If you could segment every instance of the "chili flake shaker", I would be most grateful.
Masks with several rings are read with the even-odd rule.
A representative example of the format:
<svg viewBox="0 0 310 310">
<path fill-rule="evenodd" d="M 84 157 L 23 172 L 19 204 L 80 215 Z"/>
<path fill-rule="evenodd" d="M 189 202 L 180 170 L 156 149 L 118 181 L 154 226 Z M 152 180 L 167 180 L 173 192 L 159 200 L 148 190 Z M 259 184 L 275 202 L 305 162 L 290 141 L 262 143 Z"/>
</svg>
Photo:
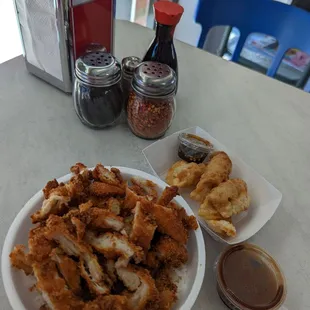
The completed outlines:
<svg viewBox="0 0 310 310">
<path fill-rule="evenodd" d="M 100 51 L 88 53 L 77 59 L 75 67 L 75 75 L 74 92 L 73 94 L 75 110 L 82 123 L 93 128 L 103 128 L 114 124 L 119 118 L 121 114 L 123 105 L 123 94 L 121 86 L 121 64 L 111 54 Z"/>
<path fill-rule="evenodd" d="M 127 105 L 127 118 L 128 124 L 134 134 L 142 138 L 149 139 L 155 139 L 163 136 L 171 124 L 175 111 L 175 92 L 177 80 L 175 71 L 167 65 L 160 63 L 151 61 L 147 61 L 140 64 L 135 70 L 131 85 L 131 89 Z"/>
<path fill-rule="evenodd" d="M 130 89 L 131 85 L 131 81 L 134 73 L 135 68 L 141 63 L 141 59 L 137 57 L 133 56 L 131 56 L 123 58 L 122 63 L 122 86 L 124 97 L 125 103 L 127 103 Z"/>
</svg>

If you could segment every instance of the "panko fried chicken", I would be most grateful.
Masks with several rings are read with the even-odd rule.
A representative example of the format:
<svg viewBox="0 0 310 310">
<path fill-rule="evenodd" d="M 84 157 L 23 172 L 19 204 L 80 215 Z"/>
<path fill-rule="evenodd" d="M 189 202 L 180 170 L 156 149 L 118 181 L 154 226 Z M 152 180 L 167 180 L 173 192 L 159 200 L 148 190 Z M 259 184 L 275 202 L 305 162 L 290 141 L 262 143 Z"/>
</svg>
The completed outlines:
<svg viewBox="0 0 310 310">
<path fill-rule="evenodd" d="M 166 177 L 166 181 L 169 185 L 174 186 L 176 186 L 180 188 L 184 188 L 194 186 L 196 186 L 199 181 L 201 176 L 204 172 L 205 168 L 205 164 L 188 163 L 184 160 L 180 160 L 175 163 L 169 170 Z"/>
<path fill-rule="evenodd" d="M 28 250 L 22 245 L 16 245 L 10 255 L 11 265 L 36 279 L 36 288 L 41 294 L 46 303 L 39 309 L 52 310 L 171 310 L 177 299 L 177 286 L 172 281 L 169 275 L 170 271 L 187 263 L 189 254 L 186 249 L 186 245 L 190 231 L 198 228 L 197 220 L 192 216 L 188 216 L 185 210 L 176 204 L 172 199 L 179 193 L 176 186 L 166 187 L 159 197 L 157 185 L 151 181 L 136 177 L 132 178 L 129 185 L 117 168 L 108 169 L 99 163 L 92 172 L 83 163 L 76 163 L 71 169 L 72 177 L 66 184 L 53 180 L 47 183 L 43 191 L 44 197 L 41 208 L 31 216 L 32 222 L 39 224 L 29 231 Z"/>
<path fill-rule="evenodd" d="M 166 187 L 165 189 L 159 198 L 157 202 L 158 205 L 166 206 L 171 202 L 174 197 L 178 195 L 178 187 L 174 186 L 170 186 L 172 187 Z"/>
<path fill-rule="evenodd" d="M 130 235 L 130 240 L 144 249 L 145 253 L 149 250 L 151 242 L 153 238 L 157 226 L 155 221 L 151 214 L 147 212 L 143 202 L 137 202 L 136 206 L 134 209 L 134 216 L 132 224 L 132 227 Z"/>
<path fill-rule="evenodd" d="M 232 163 L 228 155 L 224 152 L 215 152 L 210 159 L 205 169 L 205 171 L 201 177 L 194 191 L 191 192 L 190 197 L 193 199 L 202 203 L 207 195 L 212 189 L 228 179 L 232 169 Z"/>
</svg>

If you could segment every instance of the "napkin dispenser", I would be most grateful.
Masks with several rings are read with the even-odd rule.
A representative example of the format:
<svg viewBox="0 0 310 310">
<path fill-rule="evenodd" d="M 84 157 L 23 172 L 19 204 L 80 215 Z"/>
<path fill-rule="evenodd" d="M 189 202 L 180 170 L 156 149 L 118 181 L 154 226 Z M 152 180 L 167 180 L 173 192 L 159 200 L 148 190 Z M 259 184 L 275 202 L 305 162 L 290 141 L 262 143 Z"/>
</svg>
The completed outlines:
<svg viewBox="0 0 310 310">
<path fill-rule="evenodd" d="M 114 9 L 114 0 L 15 0 L 16 10 L 23 45 L 25 62 L 28 71 L 47 82 L 68 93 L 72 92 L 72 80 L 75 60 L 88 51 L 101 50 L 106 48 L 108 52 L 113 53 Z"/>
</svg>

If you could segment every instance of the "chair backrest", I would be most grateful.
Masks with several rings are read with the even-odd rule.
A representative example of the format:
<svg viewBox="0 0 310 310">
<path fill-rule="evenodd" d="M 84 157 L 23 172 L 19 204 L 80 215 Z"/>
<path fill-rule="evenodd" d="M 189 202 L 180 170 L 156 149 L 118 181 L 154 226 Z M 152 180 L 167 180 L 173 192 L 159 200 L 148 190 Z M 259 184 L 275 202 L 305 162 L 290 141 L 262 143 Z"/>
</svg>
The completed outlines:
<svg viewBox="0 0 310 310">
<path fill-rule="evenodd" d="M 239 58 L 242 48 L 249 34 L 254 33 L 263 33 L 275 37 L 279 45 L 272 63 L 267 72 L 267 76 L 274 76 L 279 66 L 284 55 L 288 49 L 293 48 L 299 49 L 310 54 L 310 13 L 298 8 L 275 1 L 249 0 L 200 0 L 196 12 L 196 22 L 202 25 L 202 29 L 198 45 L 198 47 L 203 48 L 206 37 L 210 29 L 215 26 L 222 26 L 227 25 L 237 27 L 240 31 L 240 38 L 232 57 L 232 61 L 236 62 Z"/>
</svg>

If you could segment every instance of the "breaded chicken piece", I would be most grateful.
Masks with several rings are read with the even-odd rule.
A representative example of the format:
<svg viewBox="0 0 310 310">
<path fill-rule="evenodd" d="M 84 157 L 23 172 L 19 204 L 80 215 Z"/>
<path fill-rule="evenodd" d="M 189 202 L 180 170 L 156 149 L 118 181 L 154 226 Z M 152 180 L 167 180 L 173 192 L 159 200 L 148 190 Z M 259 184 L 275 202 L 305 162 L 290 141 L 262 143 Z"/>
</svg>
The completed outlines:
<svg viewBox="0 0 310 310">
<path fill-rule="evenodd" d="M 46 220 L 50 214 L 60 214 L 64 212 L 64 211 L 68 209 L 68 203 L 71 199 L 71 198 L 67 189 L 65 186 L 60 186 L 58 187 L 53 189 L 49 191 L 48 196 L 48 198 L 44 199 L 41 209 L 40 209 L 32 215 L 31 214 L 32 223 L 38 223 L 38 222 Z"/>
<path fill-rule="evenodd" d="M 184 226 L 187 230 L 195 230 L 199 228 L 198 223 L 195 216 L 192 215 L 190 216 L 187 214 L 185 209 L 176 203 L 172 201 L 168 205 L 169 208 L 174 209 L 177 213 L 178 218 L 181 220 Z"/>
<path fill-rule="evenodd" d="M 138 263 L 143 259 L 143 251 L 141 247 L 137 246 L 128 240 L 128 238 L 118 233 L 114 233 L 108 232 L 97 236 L 91 232 L 89 230 L 86 234 L 86 238 L 87 242 L 93 246 L 96 250 L 104 255 L 108 259 L 115 259 L 121 256 L 124 260 L 121 262 L 125 265 L 127 265 L 130 259 L 134 258 L 135 262 Z"/>
<path fill-rule="evenodd" d="M 92 200 L 88 200 L 88 201 L 79 205 L 79 208 L 80 212 L 84 212 L 88 210 L 92 207 L 94 206 L 94 204 Z"/>
<path fill-rule="evenodd" d="M 107 209 L 116 215 L 119 215 L 121 211 L 122 203 L 122 201 L 113 197 L 110 197 L 107 202 Z"/>
<path fill-rule="evenodd" d="M 228 220 L 207 220 L 206 223 L 208 224 L 209 228 L 213 230 L 214 232 L 231 237 L 235 237 L 236 235 L 236 230 L 233 224 L 227 219 Z"/>
<path fill-rule="evenodd" d="M 126 286 L 130 287 L 136 290 L 131 294 L 127 294 L 128 300 L 128 310 L 139 310 L 150 309 L 150 305 L 158 301 L 159 294 L 157 288 L 156 288 L 154 279 L 151 276 L 148 270 L 135 266 L 131 265 L 126 268 L 126 272 L 118 272 L 119 276 Z"/>
<path fill-rule="evenodd" d="M 39 226 L 29 231 L 28 241 L 29 255 L 31 256 L 31 260 L 32 260 L 39 263 L 44 261 L 49 258 L 51 252 L 55 245 L 53 241 L 47 239 L 45 235 L 47 228 L 44 226 Z"/>
<path fill-rule="evenodd" d="M 168 236 L 161 236 L 158 242 L 156 243 L 155 248 L 156 254 L 160 262 L 161 262 L 172 267 L 177 268 L 186 263 L 188 259 L 188 254 L 186 249 L 184 246 Z"/>
<path fill-rule="evenodd" d="M 239 214 L 239 213 L 248 209 L 250 203 L 250 199 L 248 195 L 246 183 L 240 179 L 232 179 L 220 184 L 221 185 L 215 188 L 207 195 L 206 200 L 206 204 L 210 205 L 220 213 L 223 218 L 229 218 L 233 215 Z"/>
<path fill-rule="evenodd" d="M 204 164 L 188 163 L 184 160 L 180 160 L 173 164 L 173 166 L 169 169 L 166 177 L 166 181 L 169 185 L 178 187 L 183 188 L 194 186 L 196 186 L 199 181 L 201 176 L 204 172 L 205 167 Z"/>
<path fill-rule="evenodd" d="M 129 263 L 127 267 L 120 267 L 116 268 L 116 272 L 118 276 L 118 277 L 123 283 L 128 290 L 132 292 L 132 291 L 136 291 L 139 287 L 141 283 L 139 276 L 136 272 L 136 268 L 132 265 L 130 264 Z"/>
<path fill-rule="evenodd" d="M 167 187 L 165 188 L 157 202 L 158 205 L 166 206 L 170 203 L 172 199 L 178 195 L 178 187 L 174 186 L 170 186 L 172 187 Z"/>
<path fill-rule="evenodd" d="M 182 244 L 186 244 L 188 237 L 188 231 L 184 226 L 182 220 L 178 216 L 177 211 L 171 208 L 164 207 L 153 203 L 144 204 L 147 212 L 151 213 L 155 220 L 158 227 L 158 231 L 171 237 Z"/>
<path fill-rule="evenodd" d="M 70 256 L 80 257 L 80 265 L 81 275 L 87 282 L 89 287 L 93 293 L 98 294 L 104 294 L 109 293 L 112 282 L 105 273 L 104 274 L 96 256 L 92 252 L 92 250 L 90 246 L 83 242 L 78 240 L 69 230 L 63 218 L 57 216 L 51 215 L 47 221 L 47 230 L 45 235 L 48 239 L 55 240 L 66 254 Z"/>
<path fill-rule="evenodd" d="M 51 256 L 51 258 L 56 264 L 60 273 L 65 280 L 68 286 L 73 292 L 73 293 L 77 294 L 79 293 L 81 289 L 80 284 L 80 274 L 78 264 L 64 253 L 60 248 L 56 248 L 52 251 Z"/>
<path fill-rule="evenodd" d="M 94 207 L 89 209 L 85 214 L 89 217 L 88 222 L 88 227 L 95 229 L 112 229 L 116 231 L 121 231 L 124 227 L 124 222 L 122 217 L 116 215 L 110 211 L 99 208 L 94 208 Z"/>
<path fill-rule="evenodd" d="M 157 273 L 155 277 L 155 283 L 157 288 L 159 292 L 159 309 L 164 310 L 171 310 L 174 304 L 177 300 L 177 288 L 176 284 L 172 281 L 170 274 L 170 269 L 167 267 L 165 267 L 160 269 Z"/>
<path fill-rule="evenodd" d="M 78 175 L 79 174 L 85 170 L 87 169 L 87 165 L 86 167 L 83 163 L 78 162 L 70 168 L 70 171 L 74 174 Z"/>
<path fill-rule="evenodd" d="M 156 202 L 158 198 L 157 187 L 157 185 L 151 181 L 150 180 L 146 180 L 142 178 L 138 177 L 132 177 L 131 179 L 131 183 L 136 186 L 140 187 L 144 192 L 144 196 L 147 196 L 147 200 L 151 201 Z"/>
<path fill-rule="evenodd" d="M 43 189 L 44 198 L 46 199 L 48 198 L 51 191 L 52 190 L 58 187 L 59 185 L 58 181 L 56 179 L 52 179 L 54 180 L 49 181 L 45 186 Z"/>
<path fill-rule="evenodd" d="M 150 214 L 145 210 L 143 202 L 137 202 L 136 206 L 134 210 L 134 218 L 132 223 L 132 227 L 130 235 L 130 240 L 137 245 L 141 247 L 145 252 L 145 253 L 149 250 L 151 242 L 153 238 L 157 226 L 155 221 L 151 214 Z"/>
<path fill-rule="evenodd" d="M 89 188 L 90 194 L 101 197 L 114 196 L 118 195 L 119 196 L 124 196 L 125 194 L 125 190 L 117 186 L 104 183 L 100 182 L 94 182 L 90 184 Z"/>
<path fill-rule="evenodd" d="M 143 196 L 138 195 L 137 193 L 127 186 L 126 189 L 126 193 L 124 203 L 124 207 L 127 209 L 134 209 L 137 203 L 143 199 L 144 199 Z"/>
<path fill-rule="evenodd" d="M 24 245 L 16 245 L 13 249 L 13 250 L 10 254 L 10 259 L 12 266 L 18 269 L 20 269 L 24 271 L 26 275 L 32 274 L 33 271 L 32 266 L 32 262 L 31 257 L 27 254 L 25 252 L 26 249 Z"/>
<path fill-rule="evenodd" d="M 98 181 L 100 181 L 104 183 L 120 187 L 122 186 L 122 183 L 118 176 L 121 174 L 115 174 L 111 168 L 111 171 L 106 168 L 101 164 L 97 164 L 95 168 L 92 172 L 93 178 Z M 114 170 L 116 173 L 118 169 L 114 168 Z"/>
<path fill-rule="evenodd" d="M 82 310 L 84 306 L 84 302 L 74 295 L 72 291 L 68 289 L 65 281 L 58 272 L 55 262 L 50 260 L 43 263 L 34 263 L 33 266 L 34 274 L 37 280 L 36 287 L 51 310 Z"/>
<path fill-rule="evenodd" d="M 86 224 L 81 221 L 78 217 L 72 217 L 71 220 L 72 224 L 74 225 L 76 230 L 77 238 L 79 241 L 83 240 L 85 234 L 86 228 Z"/>
<path fill-rule="evenodd" d="M 89 302 L 84 306 L 83 310 L 128 310 L 127 303 L 127 297 L 118 295 L 109 295 L 107 296 L 99 296 L 95 299 L 94 300 Z"/>
<path fill-rule="evenodd" d="M 205 171 L 201 177 L 194 191 L 191 192 L 190 197 L 193 199 L 202 203 L 207 195 L 212 189 L 228 179 L 232 169 L 232 163 L 228 155 L 224 152 L 215 152 L 212 156 L 205 169 Z"/>
</svg>

